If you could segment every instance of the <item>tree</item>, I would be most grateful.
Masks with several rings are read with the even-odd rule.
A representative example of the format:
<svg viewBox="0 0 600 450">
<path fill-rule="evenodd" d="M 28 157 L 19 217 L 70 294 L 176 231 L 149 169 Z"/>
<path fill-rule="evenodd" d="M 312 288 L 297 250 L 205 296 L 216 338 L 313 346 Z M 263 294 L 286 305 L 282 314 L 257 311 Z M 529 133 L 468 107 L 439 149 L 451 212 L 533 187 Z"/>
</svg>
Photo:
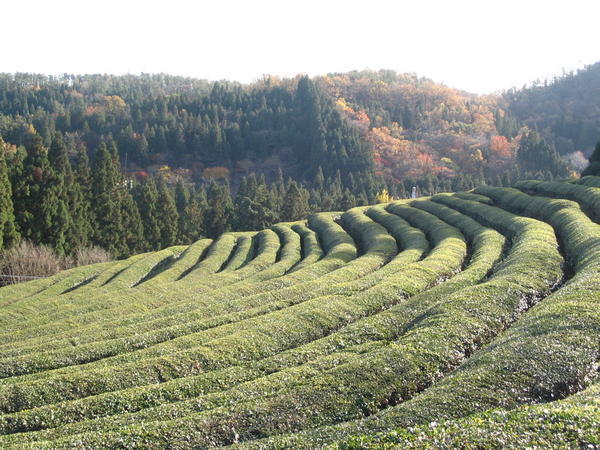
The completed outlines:
<svg viewBox="0 0 600 450">
<path fill-rule="evenodd" d="M 219 183 L 212 181 L 209 186 L 207 196 L 208 209 L 205 218 L 204 228 L 209 236 L 214 238 L 229 230 L 231 226 L 232 218 L 233 205 L 228 185 Z"/>
<path fill-rule="evenodd" d="M 2 139 L 0 139 L 0 248 L 7 248 L 11 247 L 17 243 L 19 239 L 19 235 L 16 228 L 13 205 L 12 198 L 12 189 L 8 174 L 8 171 L 5 159 Z"/>
<path fill-rule="evenodd" d="M 141 252 L 148 248 L 148 244 L 145 238 L 143 225 L 140 212 L 138 206 L 130 192 L 124 188 L 121 194 L 121 213 L 123 229 L 123 235 L 122 237 L 129 254 Z"/>
<path fill-rule="evenodd" d="M 546 171 L 557 177 L 563 177 L 568 175 L 568 169 L 566 164 L 560 157 L 555 148 L 547 143 L 536 131 L 532 130 L 523 136 L 520 143 L 517 154 L 517 159 L 523 172 L 529 172 Z"/>
<path fill-rule="evenodd" d="M 243 179 L 235 200 L 236 226 L 236 230 L 260 230 L 273 224 L 277 219 L 277 215 L 273 209 L 274 201 L 272 194 L 267 187 L 264 176 L 261 176 L 258 181 L 253 173 L 250 177 Z"/>
<path fill-rule="evenodd" d="M 122 191 L 124 182 L 120 172 L 118 162 L 109 151 L 104 141 L 97 150 L 94 160 L 92 175 L 91 203 L 94 214 L 93 242 L 118 257 L 129 255 L 129 249 L 125 241 L 123 218 Z"/>
<path fill-rule="evenodd" d="M 144 231 L 144 236 L 150 250 L 156 250 L 160 249 L 162 240 L 161 231 L 159 220 L 162 220 L 158 212 L 158 200 L 159 196 L 156 182 L 154 177 L 149 177 L 138 190 L 136 194 L 136 198 Z"/>
<path fill-rule="evenodd" d="M 71 253 L 76 249 L 88 246 L 92 232 L 90 221 L 89 208 L 89 203 L 79 183 L 70 163 L 67 149 L 60 134 L 56 134 L 53 139 L 48 155 L 49 160 L 55 175 L 55 186 L 58 192 L 59 200 L 61 203 L 60 208 L 66 208 L 65 214 L 68 219 L 68 229 L 65 235 L 65 253 Z"/>
<path fill-rule="evenodd" d="M 160 230 L 160 248 L 164 248 L 176 244 L 178 239 L 179 217 L 174 198 L 163 177 L 159 177 L 157 185 L 158 195 L 156 208 L 159 219 L 158 221 Z"/>
<path fill-rule="evenodd" d="M 263 204 L 259 203 L 248 197 L 244 197 L 236 208 L 236 212 L 238 215 L 238 223 L 241 224 L 239 229 L 244 230 L 261 230 L 273 224 L 277 220 L 277 216 L 273 211 Z"/>
<path fill-rule="evenodd" d="M 178 222 L 178 234 L 181 242 L 187 241 L 185 239 L 185 210 L 190 201 L 191 195 L 189 190 L 184 184 L 180 178 L 177 183 L 175 189 L 175 202 L 179 219 Z"/>
<path fill-rule="evenodd" d="M 58 253 L 65 254 L 66 235 L 69 227 L 69 219 L 68 210 L 62 193 L 60 180 L 56 176 L 50 164 L 47 151 L 42 142 L 42 138 L 31 126 L 28 131 L 26 146 L 27 154 L 23 162 L 23 172 L 15 187 L 14 198 L 14 204 L 18 205 L 16 217 L 21 235 L 36 244 L 50 244 Z"/>
<path fill-rule="evenodd" d="M 289 186 L 283 203 L 281 214 L 281 219 L 287 221 L 295 221 L 305 219 L 308 215 L 310 211 L 308 200 L 308 193 L 304 190 L 299 188 L 296 182 L 292 181 Z"/>
<path fill-rule="evenodd" d="M 182 241 L 188 243 L 194 242 L 202 236 L 204 232 L 205 213 L 208 208 L 205 190 L 201 189 L 191 195 L 190 199 L 184 210 L 182 224 L 183 222 L 183 228 Z"/>
<path fill-rule="evenodd" d="M 349 189 L 346 188 L 343 193 L 341 199 L 339 208 L 341 211 L 345 211 L 354 207 L 357 205 L 357 201 L 355 196 L 351 193 Z"/>
<path fill-rule="evenodd" d="M 318 190 L 322 190 L 324 185 L 324 181 L 325 181 L 322 168 L 320 165 L 317 170 L 317 172 L 315 176 L 315 184 Z"/>
<path fill-rule="evenodd" d="M 600 176 L 600 142 L 598 142 L 595 147 L 595 149 L 590 158 L 590 163 L 588 167 L 582 172 L 582 176 L 593 175 Z"/>
</svg>

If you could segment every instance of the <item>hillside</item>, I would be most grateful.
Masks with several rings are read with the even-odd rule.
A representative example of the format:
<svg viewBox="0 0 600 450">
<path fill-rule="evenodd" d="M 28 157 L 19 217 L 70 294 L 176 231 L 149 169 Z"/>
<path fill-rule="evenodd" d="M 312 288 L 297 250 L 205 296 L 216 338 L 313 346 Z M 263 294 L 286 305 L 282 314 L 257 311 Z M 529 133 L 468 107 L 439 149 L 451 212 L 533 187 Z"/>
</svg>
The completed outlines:
<svg viewBox="0 0 600 450">
<path fill-rule="evenodd" d="M 321 168 L 325 177 L 333 177 L 339 171 L 346 186 L 350 183 L 348 176 L 376 176 L 393 191 L 398 183 L 425 185 L 426 178 L 436 187 L 446 181 L 459 190 L 466 181 L 495 183 L 502 177 L 516 178 L 537 175 L 518 158 L 519 146 L 527 126 L 541 130 L 550 145 L 556 144 L 564 155 L 581 150 L 589 152 L 600 135 L 593 95 L 597 81 L 593 69 L 559 79 L 550 85 L 510 91 L 503 96 L 469 94 L 415 75 L 382 70 L 329 74 L 311 79 L 305 76 L 283 79 L 268 76 L 248 85 L 224 81 L 215 82 L 157 74 L 137 76 L 86 75 L 54 77 L 32 74 L 0 74 L 0 136 L 11 145 L 25 145 L 30 124 L 41 135 L 44 145 L 50 146 L 55 133 L 62 134 L 72 156 L 83 146 L 92 157 L 102 141 L 114 140 L 124 169 L 132 175 L 154 172 L 165 166 L 175 170 L 174 176 L 198 183 L 217 175 L 237 186 L 242 176 L 254 172 L 273 180 L 278 169 L 296 180 L 311 184 Z M 537 171 L 546 173 L 538 176 L 565 176 L 564 170 L 542 163 Z M 571 158 L 576 169 L 580 170 L 582 154 L 577 162 Z"/>
<path fill-rule="evenodd" d="M 335 99 L 349 121 L 360 130 L 361 136 L 373 153 L 378 173 L 389 179 L 398 181 L 406 178 L 419 179 L 429 175 L 452 178 L 462 174 L 471 177 L 485 176 L 490 179 L 511 169 L 516 164 L 515 155 L 519 140 L 519 131 L 516 125 L 504 137 L 497 124 L 506 114 L 494 96 L 479 96 L 456 90 L 412 74 L 400 74 L 390 71 L 362 71 L 343 74 L 332 74 L 317 78 L 316 82 Z"/>
<path fill-rule="evenodd" d="M 503 97 L 504 107 L 523 123 L 531 127 L 535 127 L 548 139 L 554 142 L 558 151 L 564 155 L 579 151 L 589 155 L 599 139 L 600 133 L 600 62 L 574 72 L 566 73 L 549 81 L 539 82 L 519 90 L 513 89 L 505 93 Z"/>
<path fill-rule="evenodd" d="M 600 176 L 569 182 L 522 181 L 512 188 L 490 187 L 312 215 L 303 221 L 281 223 L 260 231 L 230 233 L 121 260 L 76 268 L 46 279 L 0 288 L 0 447 L 129 447 L 201 448 L 230 445 L 246 448 L 313 448 L 331 444 L 340 448 L 371 446 L 567 446 L 576 448 L 598 445 L 598 374 L 600 326 Z"/>
<path fill-rule="evenodd" d="M 594 138 L 595 108 L 584 87 L 594 93 L 594 67 L 547 85 L 509 92 L 504 96 L 482 96 L 462 92 L 414 75 L 382 70 L 353 72 L 287 79 L 266 76 L 251 84 L 212 82 L 161 74 L 140 76 L 0 74 L 0 240 L 0 248 L 10 248 L 22 240 L 51 247 L 61 258 L 97 246 L 118 258 L 232 231 L 257 230 L 281 221 L 296 220 L 310 213 L 364 205 L 388 198 L 408 198 L 414 187 L 420 195 L 471 189 L 482 184 L 505 186 L 522 179 L 559 179 L 576 176 L 589 162 L 583 152 Z M 568 128 L 570 137 L 587 135 L 584 141 L 559 146 L 562 156 L 555 148 Z M 563 125 L 557 126 L 553 117 L 568 109 Z"/>
</svg>

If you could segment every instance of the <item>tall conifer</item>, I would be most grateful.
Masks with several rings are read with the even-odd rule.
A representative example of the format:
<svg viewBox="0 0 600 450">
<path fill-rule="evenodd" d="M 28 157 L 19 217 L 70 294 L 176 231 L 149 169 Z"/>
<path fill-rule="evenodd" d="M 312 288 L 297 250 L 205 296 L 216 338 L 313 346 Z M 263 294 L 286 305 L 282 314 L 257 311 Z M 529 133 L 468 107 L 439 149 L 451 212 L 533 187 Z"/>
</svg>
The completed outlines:
<svg viewBox="0 0 600 450">
<path fill-rule="evenodd" d="M 12 196 L 12 189 L 8 174 L 8 170 L 5 159 L 4 150 L 2 145 L 2 141 L 0 138 L 0 248 L 8 248 L 15 244 L 19 239 L 19 235 L 16 229 Z"/>
<path fill-rule="evenodd" d="M 97 150 L 94 160 L 92 175 L 91 202 L 95 220 L 94 224 L 93 239 L 94 243 L 109 251 L 115 256 L 122 256 L 127 255 L 129 250 L 123 239 L 122 202 L 121 190 L 123 181 L 117 163 L 103 141 Z"/>
<path fill-rule="evenodd" d="M 207 195 L 208 209 L 205 218 L 205 230 L 210 237 L 216 237 L 230 229 L 232 216 L 233 206 L 228 184 L 220 184 L 213 181 L 209 186 Z"/>
<path fill-rule="evenodd" d="M 163 177 L 159 177 L 157 185 L 158 196 L 157 199 L 157 210 L 159 219 L 160 235 L 160 247 L 163 248 L 177 244 L 179 223 L 179 217 L 174 197 L 171 191 L 168 187 Z"/>
<path fill-rule="evenodd" d="M 159 223 L 159 216 L 157 207 L 158 203 L 158 191 L 154 177 L 149 177 L 138 190 L 136 197 L 142 222 L 144 229 L 144 235 L 148 244 L 148 248 L 152 250 L 158 250 L 161 245 L 161 231 Z"/>
</svg>

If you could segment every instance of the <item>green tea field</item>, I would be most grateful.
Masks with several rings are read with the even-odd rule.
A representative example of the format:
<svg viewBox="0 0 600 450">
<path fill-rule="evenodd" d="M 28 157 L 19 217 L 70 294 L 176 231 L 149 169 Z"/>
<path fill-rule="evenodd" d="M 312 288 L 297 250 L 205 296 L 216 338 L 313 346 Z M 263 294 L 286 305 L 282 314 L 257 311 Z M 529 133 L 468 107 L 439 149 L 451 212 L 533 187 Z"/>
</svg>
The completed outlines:
<svg viewBox="0 0 600 450">
<path fill-rule="evenodd" d="M 600 178 L 592 176 L 569 182 L 523 181 L 510 188 L 482 187 L 469 191 L 311 215 L 306 221 L 278 224 L 262 231 L 226 233 L 219 237 L 115 261 L 75 268 L 47 278 L 0 288 L 0 448 L 203 448 L 229 446 L 248 448 L 447 448 L 600 447 Z"/>
</svg>

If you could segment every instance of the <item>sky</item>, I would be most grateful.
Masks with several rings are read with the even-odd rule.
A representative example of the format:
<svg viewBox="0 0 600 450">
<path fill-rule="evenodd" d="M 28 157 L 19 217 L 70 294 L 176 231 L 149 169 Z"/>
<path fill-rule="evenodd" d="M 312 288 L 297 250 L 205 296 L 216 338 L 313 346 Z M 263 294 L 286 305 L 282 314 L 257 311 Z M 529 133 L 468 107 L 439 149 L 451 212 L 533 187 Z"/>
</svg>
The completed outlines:
<svg viewBox="0 0 600 450">
<path fill-rule="evenodd" d="M 77 73 L 164 73 L 216 80 L 225 79 L 250 82 L 266 74 L 288 77 L 303 73 L 311 75 L 367 69 L 387 69 L 418 74 L 453 87 L 476 93 L 491 93 L 541 80 L 600 61 L 600 2 L 596 0 L 543 1 L 533 0 L 399 0 L 395 1 L 281 0 L 160 1 L 114 0 L 3 0 L 0 4 L 0 30 L 3 42 L 0 54 L 0 72 Z"/>
</svg>

